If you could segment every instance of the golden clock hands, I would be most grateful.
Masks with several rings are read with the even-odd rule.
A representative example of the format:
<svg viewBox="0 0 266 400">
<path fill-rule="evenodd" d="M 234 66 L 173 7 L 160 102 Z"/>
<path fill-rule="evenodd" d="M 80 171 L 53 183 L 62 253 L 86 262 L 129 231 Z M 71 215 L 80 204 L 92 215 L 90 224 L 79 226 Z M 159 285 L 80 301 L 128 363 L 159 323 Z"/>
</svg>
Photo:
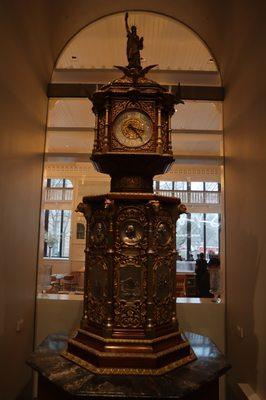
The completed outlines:
<svg viewBox="0 0 266 400">
<path fill-rule="evenodd" d="M 137 135 L 141 140 L 143 143 L 143 139 L 140 133 L 140 132 L 144 132 L 144 130 L 140 128 L 136 128 L 131 124 L 129 124 L 128 127 L 130 129 L 137 134 Z"/>
</svg>

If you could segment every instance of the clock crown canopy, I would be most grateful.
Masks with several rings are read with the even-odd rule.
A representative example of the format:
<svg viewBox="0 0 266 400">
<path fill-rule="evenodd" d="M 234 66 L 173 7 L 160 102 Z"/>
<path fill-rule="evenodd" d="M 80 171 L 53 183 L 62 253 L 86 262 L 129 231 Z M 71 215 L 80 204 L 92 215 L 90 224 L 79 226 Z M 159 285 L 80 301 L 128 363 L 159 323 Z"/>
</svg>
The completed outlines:
<svg viewBox="0 0 266 400">
<path fill-rule="evenodd" d="M 140 98 L 153 99 L 160 103 L 169 110 L 169 115 L 173 114 L 175 104 L 184 103 L 181 99 L 181 93 L 180 84 L 178 87 L 178 91 L 175 93 L 170 92 L 166 87 L 161 85 L 157 82 L 144 76 L 151 70 L 157 65 L 151 65 L 144 68 L 138 68 L 132 67 L 114 66 L 125 74 L 103 86 L 93 94 L 91 98 L 94 106 L 92 111 L 96 112 L 105 107 L 109 100 L 116 97 L 121 97 L 129 100 L 136 103 Z"/>
</svg>

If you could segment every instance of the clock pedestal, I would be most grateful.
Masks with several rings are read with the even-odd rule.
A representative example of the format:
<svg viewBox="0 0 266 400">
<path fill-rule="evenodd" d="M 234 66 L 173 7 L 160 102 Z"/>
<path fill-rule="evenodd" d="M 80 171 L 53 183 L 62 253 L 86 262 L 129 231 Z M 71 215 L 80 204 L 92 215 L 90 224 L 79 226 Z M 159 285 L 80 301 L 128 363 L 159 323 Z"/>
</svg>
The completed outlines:
<svg viewBox="0 0 266 400">
<path fill-rule="evenodd" d="M 84 311 L 81 327 L 68 342 L 68 348 L 64 356 L 95 373 L 106 374 L 138 374 L 159 375 L 195 359 L 195 357 L 185 336 L 179 332 L 176 316 L 175 276 L 176 271 L 175 226 L 179 214 L 180 200 L 147 193 L 111 193 L 106 195 L 84 198 L 78 210 L 84 213 L 88 224 L 86 251 L 86 261 Z"/>
</svg>

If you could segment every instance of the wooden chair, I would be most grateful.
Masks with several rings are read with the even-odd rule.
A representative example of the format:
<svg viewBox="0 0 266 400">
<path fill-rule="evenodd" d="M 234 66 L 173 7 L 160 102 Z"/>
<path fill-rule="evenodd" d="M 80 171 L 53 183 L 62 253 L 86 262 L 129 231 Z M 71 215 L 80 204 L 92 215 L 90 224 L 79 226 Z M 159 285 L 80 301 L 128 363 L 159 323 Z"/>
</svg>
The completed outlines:
<svg viewBox="0 0 266 400">
<path fill-rule="evenodd" d="M 76 284 L 74 280 L 74 275 L 66 275 L 62 280 L 61 285 L 63 290 L 66 291 L 71 291 L 75 290 L 75 289 Z"/>
<path fill-rule="evenodd" d="M 176 274 L 176 296 L 179 297 L 186 297 L 186 275 L 178 274 Z"/>
</svg>

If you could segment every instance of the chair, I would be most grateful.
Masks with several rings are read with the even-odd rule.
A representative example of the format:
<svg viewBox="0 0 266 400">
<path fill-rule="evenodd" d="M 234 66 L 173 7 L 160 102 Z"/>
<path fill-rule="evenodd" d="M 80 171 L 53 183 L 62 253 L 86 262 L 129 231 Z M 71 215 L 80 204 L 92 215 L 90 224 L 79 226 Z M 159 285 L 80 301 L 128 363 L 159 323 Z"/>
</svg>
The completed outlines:
<svg viewBox="0 0 266 400">
<path fill-rule="evenodd" d="M 75 283 L 74 279 L 74 275 L 67 275 L 62 279 L 61 284 L 63 291 L 71 291 L 75 290 L 76 283 Z"/>
<path fill-rule="evenodd" d="M 179 297 L 186 297 L 186 275 L 178 274 L 176 274 L 176 296 Z"/>
</svg>

